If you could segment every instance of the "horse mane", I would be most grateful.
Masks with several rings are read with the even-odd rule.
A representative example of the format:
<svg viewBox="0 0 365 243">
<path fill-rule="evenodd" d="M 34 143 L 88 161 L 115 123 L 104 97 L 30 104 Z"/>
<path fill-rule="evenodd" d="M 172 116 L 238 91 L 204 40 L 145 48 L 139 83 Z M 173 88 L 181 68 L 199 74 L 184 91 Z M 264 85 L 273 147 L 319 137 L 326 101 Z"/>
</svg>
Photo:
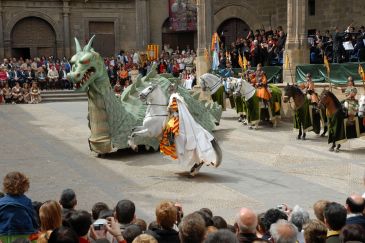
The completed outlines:
<svg viewBox="0 0 365 243">
<path fill-rule="evenodd" d="M 340 101 L 338 99 L 331 91 L 327 90 L 323 90 L 322 95 L 321 93 L 321 98 L 322 100 L 323 96 L 327 96 L 331 98 L 334 102 L 335 105 L 337 109 L 342 109 L 342 105 Z"/>
<path fill-rule="evenodd" d="M 295 85 L 290 86 L 294 88 L 293 89 L 295 93 L 295 94 L 300 95 L 304 95 L 301 89 L 296 85 Z"/>
</svg>

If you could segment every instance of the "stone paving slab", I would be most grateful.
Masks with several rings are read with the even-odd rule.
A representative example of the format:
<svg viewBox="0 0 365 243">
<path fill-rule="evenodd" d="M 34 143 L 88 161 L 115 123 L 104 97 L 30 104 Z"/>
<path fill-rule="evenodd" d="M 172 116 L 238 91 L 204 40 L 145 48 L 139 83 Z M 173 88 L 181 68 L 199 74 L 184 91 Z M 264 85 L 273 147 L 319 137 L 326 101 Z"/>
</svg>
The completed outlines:
<svg viewBox="0 0 365 243">
<path fill-rule="evenodd" d="M 347 195 L 353 192 L 363 193 L 364 189 L 362 178 L 365 166 L 365 140 L 359 139 L 350 141 L 343 146 L 344 151 L 338 154 L 329 152 L 326 139 L 309 133 L 306 141 L 296 140 L 291 123 L 283 122 L 276 128 L 263 127 L 258 130 L 250 130 L 238 123 L 232 109 L 224 112 L 222 122 L 215 132 L 223 151 L 223 164 L 219 169 L 203 168 L 198 176 L 192 179 L 187 176 L 186 169 L 174 161 L 163 157 L 159 153 L 145 152 L 137 154 L 131 151 L 123 151 L 113 154 L 105 159 L 96 158 L 95 154 L 89 151 L 87 140 L 89 133 L 86 120 L 87 102 L 75 102 L 71 103 L 53 103 L 34 105 L 8 105 L 0 106 L 0 133 L 3 137 L 0 141 L 0 177 L 13 170 L 22 170 L 31 177 L 31 186 L 29 195 L 32 199 L 42 201 L 50 199 L 57 200 L 63 188 L 72 187 L 77 191 L 79 208 L 90 210 L 93 203 L 103 201 L 113 207 L 119 199 L 131 198 L 137 205 L 137 214 L 149 221 L 154 219 L 154 207 L 160 200 L 167 199 L 182 202 L 186 214 L 205 206 L 211 208 L 216 215 L 222 215 L 232 223 L 236 213 L 240 207 L 251 207 L 259 212 L 284 202 L 290 205 L 299 204 L 309 209 L 318 198 L 344 202 Z"/>
</svg>

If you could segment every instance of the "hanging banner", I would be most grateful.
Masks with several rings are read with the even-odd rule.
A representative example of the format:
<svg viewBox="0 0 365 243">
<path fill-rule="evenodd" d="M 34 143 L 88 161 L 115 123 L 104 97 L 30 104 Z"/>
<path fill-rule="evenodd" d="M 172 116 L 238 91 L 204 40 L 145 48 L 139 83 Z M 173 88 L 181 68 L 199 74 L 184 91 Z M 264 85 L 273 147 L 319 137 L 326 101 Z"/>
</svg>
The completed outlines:
<svg viewBox="0 0 365 243">
<path fill-rule="evenodd" d="M 196 31 L 197 29 L 197 11 L 196 2 L 195 4 L 193 0 L 169 0 L 169 5 L 170 29 L 173 31 Z"/>
</svg>

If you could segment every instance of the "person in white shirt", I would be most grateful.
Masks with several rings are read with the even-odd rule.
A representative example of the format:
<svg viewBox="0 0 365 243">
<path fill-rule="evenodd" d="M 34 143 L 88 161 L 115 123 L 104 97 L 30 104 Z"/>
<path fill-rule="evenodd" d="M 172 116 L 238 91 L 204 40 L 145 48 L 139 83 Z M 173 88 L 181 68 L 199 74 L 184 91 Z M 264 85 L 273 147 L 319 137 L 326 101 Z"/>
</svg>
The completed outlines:
<svg viewBox="0 0 365 243">
<path fill-rule="evenodd" d="M 192 85 L 194 80 L 194 75 L 188 72 L 187 77 L 184 81 L 184 82 L 183 86 L 187 89 L 190 90 L 192 89 Z"/>
</svg>

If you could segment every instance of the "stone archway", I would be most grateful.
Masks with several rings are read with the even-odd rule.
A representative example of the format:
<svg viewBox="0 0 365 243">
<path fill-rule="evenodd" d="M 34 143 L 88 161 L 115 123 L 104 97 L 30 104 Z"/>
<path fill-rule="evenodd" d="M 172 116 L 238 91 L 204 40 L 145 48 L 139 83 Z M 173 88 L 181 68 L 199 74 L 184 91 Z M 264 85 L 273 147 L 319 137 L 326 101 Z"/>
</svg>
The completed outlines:
<svg viewBox="0 0 365 243">
<path fill-rule="evenodd" d="M 221 24 L 225 21 L 229 19 L 236 18 L 242 20 L 252 29 L 258 28 L 260 22 L 258 17 L 257 11 L 248 5 L 243 4 L 233 4 L 222 8 L 217 10 L 214 15 L 214 25 L 212 29 L 217 30 Z"/>
<path fill-rule="evenodd" d="M 250 29 L 246 22 L 238 18 L 230 18 L 221 23 L 216 32 L 220 34 L 221 40 L 226 47 L 229 46 L 232 42 L 236 42 L 237 38 L 245 38 L 247 35 Z"/>
<path fill-rule="evenodd" d="M 57 56 L 62 56 L 64 55 L 63 50 L 63 36 L 62 25 L 60 25 L 50 16 L 45 13 L 40 12 L 36 11 L 22 11 L 12 16 L 12 18 L 5 24 L 4 29 L 4 55 L 8 57 L 12 56 L 11 37 L 12 32 L 16 24 L 23 19 L 31 17 L 34 17 L 42 19 L 50 25 L 55 35 L 56 43 Z"/>
<path fill-rule="evenodd" d="M 18 21 L 14 26 L 11 31 L 10 37 L 11 53 L 13 57 L 26 57 L 26 58 L 38 56 L 56 56 L 56 34 L 53 28 L 48 22 L 41 18 L 37 17 L 27 17 Z"/>
</svg>

